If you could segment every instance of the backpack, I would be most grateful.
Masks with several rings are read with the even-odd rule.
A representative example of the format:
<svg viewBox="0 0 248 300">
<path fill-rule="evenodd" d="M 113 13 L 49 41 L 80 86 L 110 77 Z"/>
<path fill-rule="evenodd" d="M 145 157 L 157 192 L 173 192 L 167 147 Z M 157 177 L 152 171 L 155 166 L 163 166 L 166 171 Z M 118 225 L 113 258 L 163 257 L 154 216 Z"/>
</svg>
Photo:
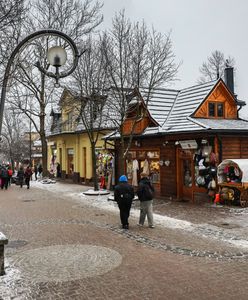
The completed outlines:
<svg viewBox="0 0 248 300">
<path fill-rule="evenodd" d="M 121 199 L 125 201 L 132 201 L 133 198 L 131 194 L 127 192 L 128 193 L 122 193 L 120 196 Z"/>
<path fill-rule="evenodd" d="M 154 196 L 154 193 L 152 189 L 148 184 L 144 184 L 143 191 L 144 198 L 147 200 L 152 200 Z"/>
<path fill-rule="evenodd" d="M 8 178 L 8 171 L 7 170 L 3 168 L 1 171 L 1 177 L 4 178 Z"/>
</svg>

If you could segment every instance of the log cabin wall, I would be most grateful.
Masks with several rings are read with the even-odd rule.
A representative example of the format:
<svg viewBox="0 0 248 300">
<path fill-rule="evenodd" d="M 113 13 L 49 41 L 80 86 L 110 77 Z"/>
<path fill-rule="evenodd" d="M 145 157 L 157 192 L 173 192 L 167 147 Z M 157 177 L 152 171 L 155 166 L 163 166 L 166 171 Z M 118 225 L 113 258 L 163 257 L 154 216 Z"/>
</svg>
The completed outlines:
<svg viewBox="0 0 248 300">
<path fill-rule="evenodd" d="M 131 153 L 133 151 L 137 153 L 144 151 L 159 151 L 159 156 L 158 160 L 160 164 L 159 170 L 160 174 L 159 184 L 154 184 L 156 191 L 156 196 L 161 197 L 178 197 L 177 184 L 181 185 L 183 182 L 177 183 L 178 177 L 177 171 L 178 173 L 177 157 L 178 153 L 176 151 L 177 148 L 181 149 L 180 145 L 175 145 L 176 141 L 191 139 L 203 140 L 213 141 L 213 150 L 221 160 L 229 158 L 248 158 L 248 139 L 244 136 L 219 136 L 219 137 L 212 135 L 210 136 L 199 134 L 191 135 L 186 135 L 182 136 L 178 135 L 173 136 L 173 140 L 166 139 L 165 136 L 157 137 L 148 137 L 144 138 L 138 137 L 134 137 L 132 145 L 130 149 Z M 206 194 L 207 190 L 206 188 L 192 186 L 192 190 L 196 192 Z M 119 145 L 117 142 L 116 147 L 116 155 L 117 170 L 119 169 L 121 157 L 118 157 L 118 151 Z M 192 150 L 192 158 L 194 154 L 197 150 Z M 192 170 L 194 169 L 194 162 L 192 159 Z M 138 177 L 140 173 L 143 170 L 139 170 Z M 169 165 L 164 164 L 169 161 Z M 217 165 L 221 162 L 218 160 Z M 116 178 L 118 179 L 119 173 Z M 221 146 L 219 145 L 221 140 Z"/>
<path fill-rule="evenodd" d="M 163 161 L 163 165 L 160 168 L 160 188 L 161 196 L 176 196 L 177 191 L 176 176 L 176 148 L 173 141 L 173 144 L 169 143 L 164 146 L 161 147 L 160 154 L 160 160 Z M 169 166 L 166 166 L 164 162 L 169 161 Z"/>
<path fill-rule="evenodd" d="M 153 138 L 149 137 L 149 139 L 140 139 L 134 137 L 132 144 L 130 148 L 129 152 L 137 152 L 137 158 L 139 161 L 138 153 L 144 151 L 159 151 L 159 158 L 155 159 L 160 163 L 159 172 L 159 183 L 155 183 L 154 186 L 156 190 L 156 196 L 176 196 L 177 189 L 176 182 L 176 149 L 174 140 L 167 143 L 165 143 L 165 139 L 161 137 L 157 137 Z M 119 142 L 116 142 L 116 185 L 119 177 L 120 162 L 121 158 L 118 154 L 118 150 L 120 146 Z M 139 170 L 138 175 L 138 179 L 140 175 L 141 170 Z M 169 163 L 168 167 L 165 162 Z M 137 140 L 139 145 L 137 147 Z"/>
<path fill-rule="evenodd" d="M 222 144 L 222 160 L 226 159 L 248 158 L 248 139 L 244 137 L 223 137 L 221 138 Z"/>
</svg>

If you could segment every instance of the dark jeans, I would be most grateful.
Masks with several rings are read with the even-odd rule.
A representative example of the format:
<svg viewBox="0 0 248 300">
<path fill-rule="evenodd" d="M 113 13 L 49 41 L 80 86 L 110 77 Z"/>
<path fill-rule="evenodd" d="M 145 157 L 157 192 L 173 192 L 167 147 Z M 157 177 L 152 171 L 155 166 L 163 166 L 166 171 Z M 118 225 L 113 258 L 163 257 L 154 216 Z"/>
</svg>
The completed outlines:
<svg viewBox="0 0 248 300">
<path fill-rule="evenodd" d="M 5 187 L 6 190 L 8 187 L 8 178 L 1 178 L 1 189 L 3 189 Z"/>
<path fill-rule="evenodd" d="M 27 186 L 27 189 L 31 188 L 30 187 L 30 178 L 25 178 L 25 182 Z"/>
<path fill-rule="evenodd" d="M 120 211 L 120 217 L 122 225 L 123 226 L 129 225 L 128 220 L 130 214 L 131 204 L 132 206 L 132 201 L 128 202 L 118 202 L 118 206 Z"/>
</svg>

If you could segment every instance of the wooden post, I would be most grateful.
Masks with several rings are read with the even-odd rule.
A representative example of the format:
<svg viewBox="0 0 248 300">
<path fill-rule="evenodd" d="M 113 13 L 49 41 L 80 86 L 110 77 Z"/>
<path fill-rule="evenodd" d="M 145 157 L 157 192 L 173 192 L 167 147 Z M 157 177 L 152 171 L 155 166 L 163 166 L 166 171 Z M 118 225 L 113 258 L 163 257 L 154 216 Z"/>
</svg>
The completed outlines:
<svg viewBox="0 0 248 300">
<path fill-rule="evenodd" d="M 4 275 L 5 274 L 4 261 L 4 245 L 7 244 L 8 244 L 8 240 L 5 236 L 5 235 L 0 232 L 0 276 Z"/>
</svg>

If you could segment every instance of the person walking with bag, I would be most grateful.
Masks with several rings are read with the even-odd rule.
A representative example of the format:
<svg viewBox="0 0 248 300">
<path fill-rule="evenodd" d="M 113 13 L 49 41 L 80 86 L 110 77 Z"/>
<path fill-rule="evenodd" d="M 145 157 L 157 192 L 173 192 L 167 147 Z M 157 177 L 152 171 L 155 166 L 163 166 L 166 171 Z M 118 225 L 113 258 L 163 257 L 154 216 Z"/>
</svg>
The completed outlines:
<svg viewBox="0 0 248 300">
<path fill-rule="evenodd" d="M 13 171 L 10 165 L 8 168 L 8 185 L 11 186 L 11 182 L 13 174 Z"/>
<path fill-rule="evenodd" d="M 21 166 L 18 171 L 17 174 L 18 182 L 21 188 L 23 187 L 24 173 L 23 167 Z"/>
<path fill-rule="evenodd" d="M 153 221 L 153 200 L 154 188 L 151 183 L 148 177 L 148 174 L 144 173 L 141 173 L 141 178 L 138 185 L 137 194 L 140 201 L 140 214 L 138 226 L 143 226 L 145 221 L 147 215 L 148 225 L 151 229 L 155 227 Z"/>
<path fill-rule="evenodd" d="M 24 173 L 25 180 L 26 186 L 27 184 L 27 189 L 31 188 L 30 187 L 30 180 L 32 175 L 32 171 L 30 167 L 31 166 L 27 166 L 27 167 Z"/>
<path fill-rule="evenodd" d="M 127 177 L 125 175 L 121 175 L 119 179 L 119 184 L 115 187 L 114 194 L 114 198 L 118 205 L 120 212 L 120 217 L 123 229 L 129 229 L 129 225 L 128 220 L 132 203 L 134 196 L 134 191 L 133 187 L 129 184 L 128 183 Z"/>
<path fill-rule="evenodd" d="M 8 171 L 6 167 L 2 166 L 0 171 L 1 185 L 1 189 L 5 188 L 6 191 L 8 187 Z"/>
</svg>

